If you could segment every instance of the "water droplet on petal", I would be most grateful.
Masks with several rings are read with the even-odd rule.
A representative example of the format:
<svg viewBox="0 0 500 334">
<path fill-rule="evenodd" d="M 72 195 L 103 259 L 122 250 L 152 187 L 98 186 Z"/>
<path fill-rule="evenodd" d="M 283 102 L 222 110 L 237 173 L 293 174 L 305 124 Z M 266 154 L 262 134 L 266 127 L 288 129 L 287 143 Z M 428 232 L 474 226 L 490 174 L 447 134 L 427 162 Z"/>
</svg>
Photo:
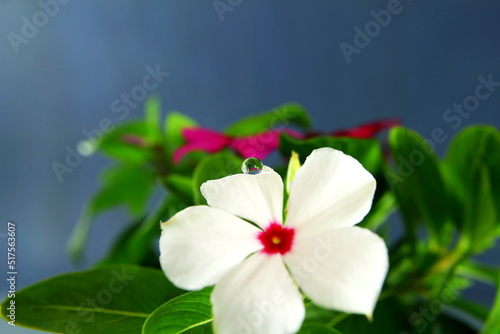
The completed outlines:
<svg viewBox="0 0 500 334">
<path fill-rule="evenodd" d="M 241 167 L 243 173 L 248 174 L 258 174 L 262 171 L 263 167 L 263 165 L 262 161 L 256 158 L 252 157 L 251 157 L 244 160 Z"/>
</svg>

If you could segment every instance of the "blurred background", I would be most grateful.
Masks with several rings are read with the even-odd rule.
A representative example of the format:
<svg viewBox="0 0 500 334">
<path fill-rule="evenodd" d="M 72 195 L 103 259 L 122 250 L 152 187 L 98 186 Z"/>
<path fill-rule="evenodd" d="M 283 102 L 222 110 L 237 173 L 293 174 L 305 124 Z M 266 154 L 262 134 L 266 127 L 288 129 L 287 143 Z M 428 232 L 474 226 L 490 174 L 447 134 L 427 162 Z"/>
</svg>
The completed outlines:
<svg viewBox="0 0 500 334">
<path fill-rule="evenodd" d="M 500 127 L 500 84 L 489 84 L 490 94 L 461 114 L 447 110 L 472 99 L 481 80 L 500 82 L 499 2 L 405 0 L 344 2 L 328 0 L 290 2 L 284 0 L 148 1 L 44 0 L 29 2 L 0 0 L 0 155 L 0 267 L 6 277 L 6 232 L 9 219 L 17 224 L 18 288 L 60 273 L 87 267 L 103 256 L 111 242 L 128 220 L 124 209 L 100 216 L 93 229 L 85 264 L 75 267 L 65 254 L 65 244 L 85 202 L 98 188 L 98 173 L 109 161 L 99 156 L 84 158 L 59 178 L 53 170 L 53 162 L 65 163 L 67 152 L 76 149 L 77 143 L 98 130 L 106 118 L 114 125 L 142 116 L 144 98 L 136 88 L 151 71 L 157 73 L 158 86 L 147 90 L 161 97 L 164 112 L 178 110 L 191 116 L 203 126 L 219 130 L 243 116 L 267 110 L 289 101 L 297 102 L 309 110 L 316 128 L 327 132 L 378 119 L 397 117 L 406 126 L 431 139 L 433 129 L 442 128 L 448 140 L 436 146 L 436 151 L 442 155 L 453 136 L 468 124 L 487 123 Z M 476 286 L 473 291 L 474 298 L 488 306 L 495 296 L 492 288 Z M 500 251 L 498 247 L 481 258 L 486 262 L 498 264 Z M 1 333 L 33 333 L 0 322 Z M 6 296 L 6 280 L 1 279 L 1 300 Z M 133 93 L 133 99 L 126 103 L 121 96 Z M 129 112 L 117 112 L 117 107 L 126 105 Z"/>
</svg>

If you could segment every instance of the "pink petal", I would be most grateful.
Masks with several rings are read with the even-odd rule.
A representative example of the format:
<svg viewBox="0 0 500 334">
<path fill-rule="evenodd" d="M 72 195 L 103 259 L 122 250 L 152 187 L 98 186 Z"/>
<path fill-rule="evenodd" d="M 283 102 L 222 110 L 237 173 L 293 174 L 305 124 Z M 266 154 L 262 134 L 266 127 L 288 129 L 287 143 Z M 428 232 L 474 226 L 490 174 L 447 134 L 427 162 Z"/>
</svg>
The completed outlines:
<svg viewBox="0 0 500 334">
<path fill-rule="evenodd" d="M 212 153 L 218 152 L 228 145 L 230 140 L 228 137 L 215 131 L 209 129 L 201 128 L 186 128 L 182 130 L 182 134 L 186 141 L 186 144 L 177 149 L 174 153 L 173 156 L 174 163 L 178 163 L 182 158 L 182 157 L 188 153 L 196 150 L 200 150 Z"/>
<path fill-rule="evenodd" d="M 256 135 L 245 137 L 231 139 L 230 147 L 239 153 L 244 158 L 254 157 L 262 160 L 279 147 L 279 138 L 281 133 L 284 132 L 296 138 L 302 138 L 301 134 L 292 130 L 272 130 L 263 132 Z"/>
</svg>

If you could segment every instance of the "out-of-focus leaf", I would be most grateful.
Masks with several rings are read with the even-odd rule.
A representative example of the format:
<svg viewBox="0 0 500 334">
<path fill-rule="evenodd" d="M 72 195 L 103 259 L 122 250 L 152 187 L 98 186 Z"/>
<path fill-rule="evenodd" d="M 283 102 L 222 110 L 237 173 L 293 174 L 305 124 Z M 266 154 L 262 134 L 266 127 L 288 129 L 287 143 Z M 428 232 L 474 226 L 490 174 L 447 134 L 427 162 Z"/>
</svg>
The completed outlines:
<svg viewBox="0 0 500 334">
<path fill-rule="evenodd" d="M 497 294 L 492 308 L 485 324 L 483 328 L 480 333 L 483 334 L 496 334 L 500 333 L 500 275 L 497 278 Z"/>
<path fill-rule="evenodd" d="M 161 101 L 157 96 L 151 95 L 146 99 L 145 106 L 145 122 L 147 130 L 147 135 L 149 143 L 162 143 L 163 139 L 163 136 L 160 124 L 161 122 Z"/>
<path fill-rule="evenodd" d="M 285 156 L 290 156 L 292 151 L 298 152 L 301 161 L 304 162 L 313 150 L 322 147 L 330 147 L 341 151 L 355 158 L 371 173 L 375 175 L 380 173 L 383 169 L 384 163 L 380 143 L 374 139 L 362 139 L 343 137 L 331 137 L 325 136 L 304 140 L 294 138 L 286 134 L 282 134 L 280 138 L 280 150 Z"/>
<path fill-rule="evenodd" d="M 11 301 L 15 302 L 15 325 L 29 327 L 41 330 L 59 333 L 126 334 L 139 334 L 145 321 L 152 312 L 166 301 L 179 295 L 182 291 L 174 287 L 167 279 L 162 271 L 134 266 L 112 266 L 97 269 L 60 275 L 35 284 L 16 292 L 15 298 L 6 298 L 2 304 L 2 316 L 9 321 Z"/>
<path fill-rule="evenodd" d="M 184 139 L 182 135 L 182 129 L 187 128 L 195 127 L 197 124 L 193 119 L 179 112 L 175 111 L 172 111 L 167 114 L 165 121 L 165 135 L 167 142 L 168 146 L 172 152 L 177 148 L 178 148 L 184 143 Z"/>
<path fill-rule="evenodd" d="M 244 118 L 225 129 L 225 134 L 235 137 L 244 137 L 254 135 L 269 130 L 277 128 L 279 126 L 285 126 L 285 127 L 293 125 L 306 129 L 311 128 L 311 121 L 307 112 L 302 106 L 294 103 L 287 103 L 275 108 L 270 111 L 254 115 Z"/>
<path fill-rule="evenodd" d="M 396 210 L 397 206 L 395 197 L 392 192 L 387 191 L 379 198 L 375 201 L 369 213 L 365 217 L 358 225 L 369 229 L 375 231 L 382 224 L 387 221 L 388 217 Z"/>
<path fill-rule="evenodd" d="M 490 176 L 491 187 L 496 208 L 500 206 L 500 132 L 492 126 L 471 126 L 462 131 L 453 140 L 446 155 L 445 164 L 446 162 L 448 180 L 454 194 L 458 199 L 460 203 L 465 203 L 468 198 L 467 196 L 470 191 L 470 187 L 476 180 L 471 176 L 479 174 L 482 168 L 486 167 Z M 459 216 L 462 211 L 458 210 Z"/>
<path fill-rule="evenodd" d="M 193 185 L 193 180 L 189 177 L 177 174 L 171 174 L 165 178 L 164 183 L 167 189 L 172 192 L 172 194 L 176 196 L 181 200 L 188 205 L 193 205 L 194 203 L 193 196 L 194 198 Z"/>
<path fill-rule="evenodd" d="M 496 231 L 498 219 L 497 218 L 497 210 L 493 198 L 488 170 L 484 167 L 479 171 L 478 179 L 474 187 L 469 194 L 468 198 L 469 200 L 465 209 L 464 226 L 461 237 L 469 240 L 469 248 L 472 253 L 478 253 L 493 246 L 495 241 L 498 236 L 498 230 Z"/>
<path fill-rule="evenodd" d="M 123 165 L 119 166 L 114 166 L 103 172 L 102 179 L 102 187 L 87 204 L 84 209 L 78 220 L 68 244 L 68 249 L 72 258 L 77 261 L 82 259 L 84 247 L 92 224 L 97 215 L 113 207 L 120 205 L 124 205 L 128 208 L 131 215 L 136 216 L 143 213 L 145 209 L 154 186 L 155 176 L 152 171 L 131 165 Z"/>
<path fill-rule="evenodd" d="M 193 188 L 195 204 L 206 204 L 206 200 L 201 193 L 200 188 L 203 183 L 207 181 L 221 178 L 232 174 L 241 173 L 241 169 L 242 159 L 232 154 L 225 152 L 221 152 L 214 155 L 208 156 L 201 161 L 196 168 L 193 175 Z M 220 189 L 211 189 L 214 191 L 220 191 Z"/>
<path fill-rule="evenodd" d="M 151 314 L 146 321 L 142 329 L 142 334 L 166 334 L 189 333 L 212 333 L 211 327 L 213 318 L 211 312 L 210 294 L 213 288 L 205 288 L 204 290 L 189 292 L 173 299 L 162 305 Z"/>
<path fill-rule="evenodd" d="M 144 164 L 152 160 L 153 156 L 151 150 L 147 147 L 148 129 L 146 125 L 143 121 L 136 121 L 125 124 L 118 125 L 112 129 L 109 133 L 104 134 L 100 140 L 96 140 L 97 149 L 102 153 L 111 158 L 125 163 L 138 164 Z"/>
<path fill-rule="evenodd" d="M 456 270 L 456 274 L 461 276 L 474 279 L 488 284 L 495 285 L 500 274 L 500 267 L 493 267 L 478 263 L 470 259 L 465 261 L 458 265 Z"/>
<path fill-rule="evenodd" d="M 98 264 L 100 266 L 114 264 L 135 264 L 146 265 L 155 267 L 159 267 L 158 258 L 158 253 L 152 249 L 157 249 L 157 241 L 161 231 L 160 222 L 168 220 L 172 214 L 185 207 L 178 207 L 178 200 L 174 197 L 166 197 L 159 202 L 156 208 L 138 224 L 134 225 L 127 231 L 116 241 L 107 257 Z"/>
<path fill-rule="evenodd" d="M 448 233 L 441 233 L 450 219 L 450 203 L 447 190 L 441 174 L 437 158 L 423 137 L 410 130 L 399 126 L 389 130 L 389 142 L 396 167 L 394 178 L 389 181 L 394 191 L 404 218 L 412 230 L 416 230 L 417 223 L 422 221 L 428 229 L 431 246 L 437 246 L 443 238 L 449 238 Z"/>
<path fill-rule="evenodd" d="M 471 316 L 483 322 L 486 321 L 489 311 L 483 306 L 473 302 L 460 298 L 456 298 L 450 305 L 454 308 Z"/>
<path fill-rule="evenodd" d="M 467 245 L 470 251 L 476 253 L 488 248 L 500 233 L 499 219 L 497 210 L 500 206 L 500 134 L 495 128 L 488 126 L 473 126 L 462 131 L 455 137 L 449 149 L 443 170 L 454 201 L 453 214 L 461 233 L 461 242 Z"/>
</svg>

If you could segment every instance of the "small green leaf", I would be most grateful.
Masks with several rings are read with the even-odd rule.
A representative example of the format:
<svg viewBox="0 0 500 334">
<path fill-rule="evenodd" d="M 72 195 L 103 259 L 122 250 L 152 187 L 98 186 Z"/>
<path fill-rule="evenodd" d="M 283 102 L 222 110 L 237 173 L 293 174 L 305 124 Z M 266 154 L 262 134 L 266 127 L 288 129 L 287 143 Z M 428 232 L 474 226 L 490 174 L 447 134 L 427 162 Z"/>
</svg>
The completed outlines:
<svg viewBox="0 0 500 334">
<path fill-rule="evenodd" d="M 151 143 L 162 143 L 162 133 L 160 124 L 161 120 L 161 101 L 157 96 L 151 95 L 146 99 L 145 106 L 145 125 L 146 123 L 148 142 Z"/>
<path fill-rule="evenodd" d="M 166 278 L 162 271 L 134 266 L 114 266 L 60 275 L 35 284 L 16 292 L 15 298 L 4 300 L 2 304 L 2 317 L 9 321 L 10 308 L 11 302 L 15 302 L 16 326 L 23 326 L 56 333 L 107 334 L 134 334 L 139 333 L 145 321 L 152 312 L 166 301 L 178 295 L 182 292 L 173 286 Z"/>
<path fill-rule="evenodd" d="M 295 177 L 295 175 L 298 170 L 301 166 L 301 165 L 298 154 L 294 151 L 292 151 L 290 159 L 288 165 L 286 179 L 286 189 L 285 187 L 287 194 L 288 194 L 290 190 L 290 185 Z"/>
<path fill-rule="evenodd" d="M 206 204 L 206 200 L 202 195 L 200 189 L 201 186 L 205 181 L 218 179 L 232 174 L 241 173 L 241 169 L 242 159 L 232 154 L 225 152 L 221 152 L 213 155 L 208 156 L 201 161 L 196 168 L 193 175 L 193 187 L 195 204 Z"/>
<path fill-rule="evenodd" d="M 311 128 L 311 121 L 307 112 L 304 108 L 297 104 L 293 103 L 286 103 L 270 111 L 250 116 L 243 119 L 233 124 L 225 129 L 224 133 L 230 136 L 237 137 L 242 137 L 254 135 L 266 131 L 276 128 L 278 126 L 287 126 L 294 125 L 306 129 Z"/>
<path fill-rule="evenodd" d="M 389 133 L 389 142 L 394 160 L 396 165 L 395 178 L 388 178 L 390 183 L 393 188 L 405 220 L 414 233 L 419 222 L 423 222 L 428 230 L 431 246 L 438 247 L 444 243 L 443 238 L 447 241 L 449 237 L 448 233 L 441 233 L 450 219 L 450 203 L 447 190 L 441 174 L 438 160 L 429 144 L 418 134 L 402 127 L 393 127 Z"/>
<path fill-rule="evenodd" d="M 172 152 L 183 144 L 184 144 L 184 138 L 182 135 L 182 130 L 185 128 L 189 128 L 196 127 L 197 123 L 191 118 L 179 112 L 175 111 L 172 111 L 167 114 L 165 121 L 165 135 L 168 146 Z"/>
<path fill-rule="evenodd" d="M 72 258 L 77 261 L 82 259 L 85 245 L 92 223 L 97 216 L 104 211 L 122 204 L 126 206 L 133 217 L 143 213 L 153 189 L 155 180 L 155 176 L 153 172 L 133 165 L 121 165 L 111 167 L 103 172 L 102 177 L 103 186 L 86 205 L 78 220 L 68 243 L 68 249 Z"/>
<path fill-rule="evenodd" d="M 111 158 L 125 163 L 138 164 L 140 165 L 151 161 L 153 156 L 147 145 L 148 129 L 143 121 L 136 121 L 125 124 L 118 125 L 111 130 L 111 132 L 104 134 L 100 140 L 97 140 L 97 149 L 102 153 Z"/>
<path fill-rule="evenodd" d="M 210 297 L 212 288 L 206 288 L 199 291 L 188 292 L 169 301 L 157 308 L 148 318 L 144 324 L 141 334 L 168 334 L 191 333 L 212 333 L 211 329 L 212 325 L 212 319 Z"/>
</svg>

